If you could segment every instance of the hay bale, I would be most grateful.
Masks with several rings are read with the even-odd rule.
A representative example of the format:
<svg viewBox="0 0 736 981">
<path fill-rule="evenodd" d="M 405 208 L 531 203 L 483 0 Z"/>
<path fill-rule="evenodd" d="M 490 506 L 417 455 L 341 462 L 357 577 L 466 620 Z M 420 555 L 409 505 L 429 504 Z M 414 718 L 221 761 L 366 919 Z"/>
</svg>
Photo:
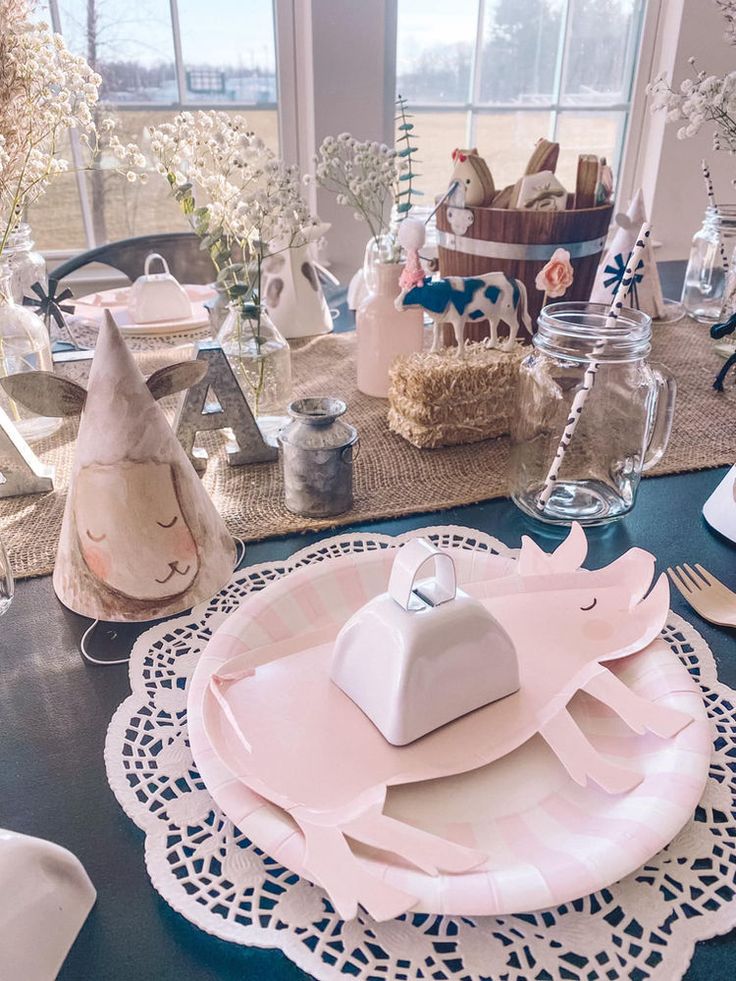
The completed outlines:
<svg viewBox="0 0 736 981">
<path fill-rule="evenodd" d="M 446 349 L 433 353 L 414 354 L 396 359 L 390 371 L 389 412 L 389 428 L 419 448 L 476 442 L 508 433 L 517 384 L 520 363 L 530 350 L 518 343 L 510 353 L 471 343 L 466 349 L 466 358 L 458 359 L 454 350 Z"/>
</svg>

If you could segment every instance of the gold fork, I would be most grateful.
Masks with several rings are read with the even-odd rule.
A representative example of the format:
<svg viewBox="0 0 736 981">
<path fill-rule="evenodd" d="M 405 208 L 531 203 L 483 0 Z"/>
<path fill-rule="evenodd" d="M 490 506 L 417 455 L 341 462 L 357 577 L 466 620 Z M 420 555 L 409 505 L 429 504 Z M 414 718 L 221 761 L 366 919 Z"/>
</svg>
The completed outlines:
<svg viewBox="0 0 736 981">
<path fill-rule="evenodd" d="M 736 627 L 736 594 L 700 565 L 696 564 L 694 569 L 685 563 L 682 567 L 668 568 L 667 572 L 673 584 L 689 605 L 705 619 L 716 625 Z"/>
</svg>

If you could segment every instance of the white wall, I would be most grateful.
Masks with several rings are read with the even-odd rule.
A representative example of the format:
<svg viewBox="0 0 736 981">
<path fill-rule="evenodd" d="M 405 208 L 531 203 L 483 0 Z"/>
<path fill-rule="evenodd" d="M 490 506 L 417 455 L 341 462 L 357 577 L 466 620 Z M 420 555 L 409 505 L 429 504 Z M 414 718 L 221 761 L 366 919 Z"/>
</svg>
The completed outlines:
<svg viewBox="0 0 736 981">
<path fill-rule="evenodd" d="M 643 186 L 655 239 L 661 245 L 657 253 L 658 259 L 680 259 L 688 257 L 691 237 L 701 223 L 706 203 L 700 160 L 704 157 L 709 161 L 717 199 L 736 202 L 736 193 L 730 181 L 736 175 L 736 160 L 725 152 L 715 153 L 712 148 L 712 126 L 706 124 L 696 138 L 681 141 L 676 138 L 678 123 L 665 124 L 664 114 L 650 115 L 648 108 L 641 118 L 641 135 L 633 130 L 629 138 L 637 143 L 629 148 L 638 155 L 634 169 L 634 183 Z M 640 72 L 646 76 L 637 83 L 638 98 L 643 98 L 644 83 L 665 70 L 676 87 L 692 70 L 687 58 L 694 56 L 698 66 L 710 73 L 719 74 L 736 69 L 736 49 L 723 40 L 724 22 L 713 0 L 662 0 L 656 30 L 656 44 L 651 65 L 640 65 Z"/>
<path fill-rule="evenodd" d="M 359 138 L 392 144 L 394 129 L 394 99 L 396 8 L 395 0 L 294 0 L 294 27 L 297 56 L 295 87 L 299 129 L 297 158 L 303 170 L 311 170 L 313 153 L 326 136 L 352 132 Z M 316 197 L 316 207 L 321 219 L 333 223 L 327 242 L 327 258 L 337 276 L 345 281 L 361 264 L 369 233 L 366 224 L 356 222 L 350 210 L 336 204 L 333 194 L 320 189 Z"/>
</svg>

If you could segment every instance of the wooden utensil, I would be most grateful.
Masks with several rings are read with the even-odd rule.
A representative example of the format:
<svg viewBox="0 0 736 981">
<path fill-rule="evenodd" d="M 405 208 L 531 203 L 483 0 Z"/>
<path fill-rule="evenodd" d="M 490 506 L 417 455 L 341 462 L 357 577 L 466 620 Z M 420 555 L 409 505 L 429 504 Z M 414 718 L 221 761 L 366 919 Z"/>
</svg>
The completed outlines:
<svg viewBox="0 0 736 981">
<path fill-rule="evenodd" d="M 542 137 L 535 145 L 524 172 L 523 177 L 545 171 L 555 172 L 559 156 L 560 148 L 559 143 L 550 141 Z M 494 208 L 507 206 L 511 208 L 517 208 L 521 181 L 521 177 L 513 187 L 508 205 L 493 203 Z"/>
<path fill-rule="evenodd" d="M 700 565 L 696 563 L 694 571 L 689 565 L 685 564 L 681 567 L 677 566 L 675 570 L 668 568 L 667 572 L 673 584 L 689 605 L 705 619 L 716 625 L 736 627 L 736 594 Z"/>
<path fill-rule="evenodd" d="M 524 176 L 547 171 L 555 172 L 559 156 L 560 148 L 559 143 L 542 138 L 536 144 L 525 169 Z"/>
<path fill-rule="evenodd" d="M 599 158 L 592 154 L 580 154 L 578 160 L 574 206 L 576 210 L 594 207 L 596 202 L 596 191 L 598 183 L 600 166 Z"/>
<path fill-rule="evenodd" d="M 512 198 L 516 190 L 515 185 L 509 185 L 497 192 L 492 202 L 492 207 L 506 209 L 510 208 Z"/>
</svg>

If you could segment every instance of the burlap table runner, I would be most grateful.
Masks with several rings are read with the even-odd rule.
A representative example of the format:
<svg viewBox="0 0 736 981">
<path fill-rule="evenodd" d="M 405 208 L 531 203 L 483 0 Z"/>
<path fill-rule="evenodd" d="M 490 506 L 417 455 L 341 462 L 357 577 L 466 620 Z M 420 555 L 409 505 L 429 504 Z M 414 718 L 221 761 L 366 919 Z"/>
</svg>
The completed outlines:
<svg viewBox="0 0 736 981">
<path fill-rule="evenodd" d="M 420 451 L 388 431 L 385 402 L 359 394 L 355 385 L 355 334 L 332 335 L 294 343 L 293 362 L 296 395 L 330 394 L 344 399 L 349 407 L 347 419 L 358 427 L 362 448 L 355 465 L 355 500 L 353 510 L 329 521 L 292 515 L 284 506 L 280 469 L 277 463 L 232 468 L 224 458 L 224 440 L 220 434 L 201 434 L 201 443 L 211 456 L 204 483 L 233 535 L 248 541 L 461 505 L 506 495 L 509 440 L 505 437 L 472 445 Z M 678 401 L 672 437 L 667 454 L 653 474 L 674 473 L 728 464 L 736 462 L 736 390 L 730 381 L 727 392 L 719 395 L 712 390 L 712 379 L 722 362 L 714 352 L 705 328 L 688 321 L 655 327 L 653 360 L 664 362 L 678 379 Z M 56 490 L 50 494 L 0 500 L 0 532 L 17 577 L 39 576 L 52 570 L 74 448 L 76 422 L 66 422 L 56 434 L 35 447 L 41 459 L 56 466 Z M 167 361 L 178 360 L 182 352 L 168 351 L 158 355 L 140 355 L 142 371 L 148 373 Z M 76 378 L 88 371 L 89 363 L 60 369 Z"/>
</svg>

